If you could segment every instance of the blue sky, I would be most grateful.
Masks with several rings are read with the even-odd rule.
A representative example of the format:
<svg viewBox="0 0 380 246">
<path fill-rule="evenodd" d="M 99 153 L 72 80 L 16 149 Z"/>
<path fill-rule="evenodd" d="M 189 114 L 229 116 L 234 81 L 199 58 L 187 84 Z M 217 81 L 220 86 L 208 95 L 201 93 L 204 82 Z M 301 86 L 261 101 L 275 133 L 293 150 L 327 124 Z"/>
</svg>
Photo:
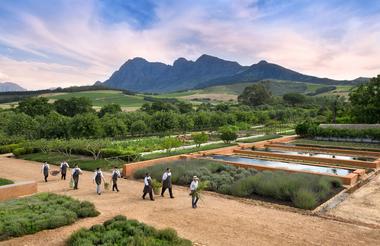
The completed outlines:
<svg viewBox="0 0 380 246">
<path fill-rule="evenodd" d="M 239 62 L 244 65 L 250 65 L 263 59 L 308 74 L 339 79 L 351 79 L 361 76 L 376 76 L 380 71 L 380 1 L 344 0 L 321 0 L 317 1 L 295 0 L 284 1 L 278 0 L 138 0 L 0 0 L 0 81 L 13 81 L 29 89 L 36 89 L 63 86 L 91 84 L 98 80 L 105 80 L 128 59 L 138 56 L 143 57 L 151 61 L 159 61 L 171 64 L 178 56 L 194 60 L 204 53 Z"/>
</svg>

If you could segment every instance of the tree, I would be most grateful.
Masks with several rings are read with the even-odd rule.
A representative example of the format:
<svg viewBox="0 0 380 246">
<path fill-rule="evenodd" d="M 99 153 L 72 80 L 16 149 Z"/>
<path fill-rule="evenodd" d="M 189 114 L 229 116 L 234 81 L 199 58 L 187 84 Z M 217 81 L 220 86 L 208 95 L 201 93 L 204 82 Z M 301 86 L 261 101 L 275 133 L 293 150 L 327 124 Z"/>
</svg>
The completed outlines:
<svg viewBox="0 0 380 246">
<path fill-rule="evenodd" d="M 190 103 L 188 103 L 181 101 L 177 103 L 176 104 L 176 105 L 178 109 L 181 114 L 189 113 L 193 111 L 193 105 Z"/>
<path fill-rule="evenodd" d="M 297 93 L 288 93 L 283 95 L 283 100 L 287 103 L 293 106 L 298 105 L 296 104 L 301 104 L 305 102 L 306 98 L 304 95 Z"/>
<path fill-rule="evenodd" d="M 20 136 L 25 137 L 31 139 L 37 136 L 38 125 L 37 121 L 30 116 L 24 113 L 15 113 L 17 114 L 13 114 L 9 115 L 8 124 L 6 125 L 4 130 L 7 135 L 12 136 Z"/>
<path fill-rule="evenodd" d="M 40 116 L 36 117 L 37 122 L 38 120 L 39 126 L 39 135 L 40 137 L 49 139 L 56 138 L 68 138 L 69 136 L 69 123 L 71 119 L 71 118 L 61 115 L 54 111 L 51 112 L 51 113 L 46 116 Z"/>
<path fill-rule="evenodd" d="M 233 126 L 224 126 L 218 129 L 220 130 L 218 131 L 221 139 L 222 140 L 226 143 L 231 143 L 229 142 L 234 141 L 236 140 L 238 136 L 237 134 L 238 130 L 237 127 Z"/>
<path fill-rule="evenodd" d="M 118 138 L 126 136 L 128 132 L 128 128 L 124 121 L 119 117 L 116 115 L 106 114 L 101 120 L 101 124 L 104 131 L 104 135 L 107 137 L 114 137 Z"/>
<path fill-rule="evenodd" d="M 99 117 L 102 117 L 107 114 L 116 114 L 122 112 L 121 106 L 118 104 L 108 104 L 104 106 L 103 106 L 99 112 Z"/>
<path fill-rule="evenodd" d="M 16 109 L 18 111 L 26 114 L 30 116 L 34 117 L 38 115 L 46 115 L 50 113 L 53 109 L 53 108 L 52 104 L 48 103 L 49 98 L 43 97 L 31 97 L 21 101 Z"/>
<path fill-rule="evenodd" d="M 200 145 L 207 142 L 209 138 L 208 134 L 204 133 L 206 132 L 202 132 L 200 133 L 194 133 L 191 135 L 193 140 L 197 147 L 198 147 L 202 146 Z"/>
<path fill-rule="evenodd" d="M 355 121 L 359 123 L 380 123 L 380 75 L 371 79 L 368 83 L 362 84 L 353 90 L 349 95 L 352 106 L 351 114 Z"/>
<path fill-rule="evenodd" d="M 163 140 L 162 145 L 162 147 L 168 152 L 170 152 L 172 148 L 180 147 L 182 144 L 180 140 L 176 138 L 172 137 L 167 137 Z"/>
<path fill-rule="evenodd" d="M 85 97 L 72 97 L 69 99 L 58 99 L 58 100 L 54 102 L 54 106 L 57 112 L 63 115 L 72 117 L 78 114 L 82 114 L 94 112 L 94 109 L 92 108 L 92 104 L 89 98 Z"/>
<path fill-rule="evenodd" d="M 180 130 L 184 133 L 190 131 L 194 128 L 194 122 L 191 116 L 190 115 L 182 114 L 178 116 L 178 126 Z"/>
<path fill-rule="evenodd" d="M 103 149 L 110 145 L 110 141 L 107 139 L 99 139 L 93 140 L 85 139 L 81 139 L 82 143 L 83 147 L 84 145 L 85 150 L 92 154 L 94 160 L 100 159 L 99 158 Z"/>
<path fill-rule="evenodd" d="M 102 129 L 99 118 L 94 114 L 88 113 L 86 114 L 79 114 L 73 117 L 70 124 L 70 134 L 72 137 L 79 138 L 85 138 L 98 137 L 102 135 Z"/>
<path fill-rule="evenodd" d="M 241 103 L 251 106 L 257 106 L 265 104 L 269 102 L 271 98 L 271 95 L 262 84 L 255 84 L 245 88 L 242 94 L 238 96 L 238 101 Z"/>
<path fill-rule="evenodd" d="M 153 114 L 151 125 L 152 126 L 152 130 L 156 132 L 167 132 L 176 129 L 178 126 L 177 116 L 175 113 L 171 112 L 157 112 Z"/>
<path fill-rule="evenodd" d="M 132 136 L 139 135 L 143 134 L 147 132 L 148 128 L 144 121 L 142 120 L 137 120 L 131 124 L 130 131 L 132 135 Z"/>
</svg>

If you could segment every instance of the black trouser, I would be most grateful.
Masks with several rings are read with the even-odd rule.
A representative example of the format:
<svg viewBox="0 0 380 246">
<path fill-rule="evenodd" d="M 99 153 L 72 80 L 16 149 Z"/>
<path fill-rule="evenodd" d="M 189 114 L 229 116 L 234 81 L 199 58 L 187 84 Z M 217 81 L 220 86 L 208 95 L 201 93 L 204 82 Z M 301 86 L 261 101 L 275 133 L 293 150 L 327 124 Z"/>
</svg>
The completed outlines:
<svg viewBox="0 0 380 246">
<path fill-rule="evenodd" d="M 79 177 L 73 177 L 74 183 L 74 189 L 78 189 Z"/>
<path fill-rule="evenodd" d="M 172 187 L 162 187 L 161 196 L 163 196 L 167 188 L 169 191 L 170 197 L 173 198 L 174 197 L 172 191 Z"/>
<path fill-rule="evenodd" d="M 153 192 L 151 187 L 145 187 L 144 190 L 142 198 L 145 199 L 145 197 L 148 193 L 149 194 L 150 200 L 154 200 L 153 196 Z"/>
<path fill-rule="evenodd" d="M 199 199 L 199 196 L 197 192 L 193 191 L 191 192 L 192 200 L 192 207 L 195 208 L 197 207 L 197 203 Z"/>
<path fill-rule="evenodd" d="M 45 174 L 44 177 L 45 182 L 47 182 L 48 175 Z"/>
<path fill-rule="evenodd" d="M 65 173 L 61 172 L 61 180 L 66 180 L 66 171 Z"/>
<path fill-rule="evenodd" d="M 112 181 L 113 181 L 112 191 L 117 190 L 115 191 L 119 191 L 117 184 L 117 180 L 113 179 Z"/>
</svg>

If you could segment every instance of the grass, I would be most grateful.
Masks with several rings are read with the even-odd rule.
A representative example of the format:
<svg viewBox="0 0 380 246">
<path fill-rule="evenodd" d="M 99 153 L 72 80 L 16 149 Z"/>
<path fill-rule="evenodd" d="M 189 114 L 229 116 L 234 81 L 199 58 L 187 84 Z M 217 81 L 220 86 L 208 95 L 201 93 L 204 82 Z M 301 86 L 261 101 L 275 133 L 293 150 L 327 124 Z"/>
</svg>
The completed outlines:
<svg viewBox="0 0 380 246">
<path fill-rule="evenodd" d="M 107 90 L 102 91 L 89 91 L 81 92 L 65 93 L 61 93 L 50 95 L 48 94 L 44 95 L 50 99 L 58 100 L 56 99 L 68 99 L 72 97 L 87 97 L 92 101 L 93 105 L 99 107 L 112 103 L 118 104 L 122 107 L 140 107 L 146 102 L 142 96 L 138 95 L 126 95 L 119 91 Z"/>
<path fill-rule="evenodd" d="M 134 174 L 135 178 L 139 179 L 143 178 L 146 172 L 150 173 L 153 179 L 161 180 L 161 175 L 167 167 L 170 167 L 172 172 L 172 183 L 180 185 L 189 185 L 194 175 L 198 176 L 200 180 L 208 183 L 207 190 L 239 197 L 253 198 L 256 197 L 276 202 L 283 203 L 299 208 L 306 209 L 313 209 L 341 190 L 342 184 L 339 179 L 331 177 L 308 174 L 290 173 L 279 171 L 274 172 L 270 171 L 265 171 L 259 172 L 253 169 L 247 169 L 226 165 L 218 161 L 199 159 L 191 159 L 189 160 L 181 160 L 168 163 L 163 163 L 137 170 Z"/>
<path fill-rule="evenodd" d="M 252 143 L 262 141 L 274 139 L 282 137 L 280 136 L 282 135 L 278 135 L 274 134 L 275 135 L 266 135 L 261 137 L 245 139 L 241 140 L 239 140 L 236 142 L 243 143 Z"/>
<path fill-rule="evenodd" d="M 9 184 L 13 184 L 14 182 L 10 180 L 2 178 L 0 178 L 0 186 L 9 185 Z"/>
<path fill-rule="evenodd" d="M 156 153 L 148 154 L 141 157 L 143 161 L 144 160 L 150 160 L 159 158 L 172 156 L 176 155 L 194 153 L 194 152 L 210 150 L 215 149 L 232 146 L 235 144 L 217 143 L 216 144 L 212 144 L 203 146 L 196 148 L 186 149 L 168 152 Z"/>
<path fill-rule="evenodd" d="M 111 160 L 100 159 L 98 160 L 94 160 L 89 157 L 85 156 L 77 155 L 71 155 L 71 158 L 59 153 L 54 152 L 46 153 L 38 152 L 40 153 L 34 153 L 20 156 L 19 158 L 33 161 L 42 162 L 47 161 L 49 164 L 58 165 L 64 160 L 66 160 L 72 168 L 76 163 L 81 169 L 89 171 L 94 171 L 98 167 L 104 170 L 110 170 L 115 166 L 120 167 L 126 162 L 124 161 L 115 159 Z"/>
<path fill-rule="evenodd" d="M 361 150 L 380 151 L 380 144 L 370 143 L 365 143 L 349 142 L 329 141 L 316 140 L 301 138 L 303 139 L 297 139 L 291 142 L 292 144 L 303 145 L 311 145 L 327 147 L 339 147 L 352 148 Z"/>
<path fill-rule="evenodd" d="M 45 229 L 52 229 L 71 224 L 80 218 L 93 217 L 99 215 L 99 213 L 91 202 L 76 200 L 67 196 L 58 195 L 50 193 L 41 193 L 36 195 L 0 203 L 0 240 L 5 240 L 14 237 L 22 236 L 28 234 L 32 234 Z"/>
<path fill-rule="evenodd" d="M 119 215 L 110 220 L 106 221 L 102 224 L 95 225 L 88 229 L 83 228 L 72 234 L 68 240 L 67 245 L 71 246 L 94 245 L 128 245 L 165 246 L 190 246 L 192 245 L 191 241 L 178 237 L 178 236 L 175 230 L 167 228 L 167 229 L 158 230 L 152 227 L 134 220 L 128 220 L 125 216 Z"/>
</svg>

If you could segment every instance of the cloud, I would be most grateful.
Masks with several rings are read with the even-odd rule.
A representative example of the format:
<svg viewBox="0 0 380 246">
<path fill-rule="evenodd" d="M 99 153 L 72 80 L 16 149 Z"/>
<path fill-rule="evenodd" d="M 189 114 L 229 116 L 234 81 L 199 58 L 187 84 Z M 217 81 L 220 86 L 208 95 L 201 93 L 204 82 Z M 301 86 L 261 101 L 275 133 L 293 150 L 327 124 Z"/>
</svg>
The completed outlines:
<svg viewBox="0 0 380 246">
<path fill-rule="evenodd" d="M 17 82 L 29 89 L 34 89 L 83 84 L 91 84 L 98 80 L 104 80 L 123 63 L 129 58 L 140 56 L 152 61 L 160 61 L 171 64 L 176 57 L 196 59 L 199 55 L 206 53 L 241 62 L 246 66 L 263 59 L 309 74 L 340 79 L 350 79 L 360 76 L 375 76 L 380 71 L 380 25 L 380 17 L 378 13 L 348 3 L 346 4 L 335 1 L 318 2 L 306 5 L 301 1 L 284 2 L 239 0 L 235 1 L 180 1 L 166 0 L 127 5 L 125 11 L 118 12 L 116 18 L 105 21 L 112 13 L 112 9 L 124 7 L 122 5 L 112 6 L 106 10 L 108 2 L 91 0 L 85 1 L 56 1 L 38 8 L 36 2 L 32 0 L 28 4 L 18 5 L 0 3 L 0 39 L 0 44 L 29 55 L 20 58 L 0 51 L 0 81 L 5 79 Z M 140 8 L 141 12 L 130 14 L 135 8 Z M 380 8 L 376 5 L 370 9 Z M 117 1 L 119 5 L 124 1 Z M 148 16 L 152 17 L 144 21 Z"/>
</svg>

